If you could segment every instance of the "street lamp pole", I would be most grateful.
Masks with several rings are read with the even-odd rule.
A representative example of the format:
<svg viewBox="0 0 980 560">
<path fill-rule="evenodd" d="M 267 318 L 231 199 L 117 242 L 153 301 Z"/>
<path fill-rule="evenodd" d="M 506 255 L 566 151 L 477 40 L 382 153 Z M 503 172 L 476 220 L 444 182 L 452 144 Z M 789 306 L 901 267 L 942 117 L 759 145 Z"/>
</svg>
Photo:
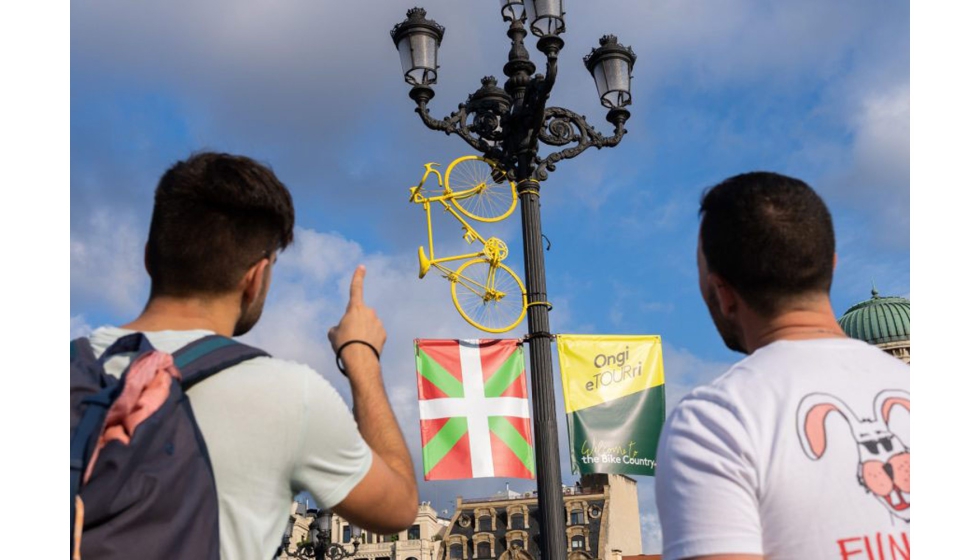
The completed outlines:
<svg viewBox="0 0 980 560">
<path fill-rule="evenodd" d="M 567 559 L 552 358 L 539 197 L 541 184 L 559 161 L 576 156 L 590 147 L 600 148 L 616 146 L 626 132 L 625 123 L 631 114 L 624 108 L 631 103 L 630 78 L 636 55 L 611 35 L 604 36 L 584 61 L 595 81 L 601 103 L 609 109 L 607 120 L 615 126 L 613 136 L 604 136 L 587 123 L 585 117 L 564 108 L 546 106 L 557 76 L 558 56 L 565 43 L 559 36 L 565 29 L 562 0 L 501 0 L 501 15 L 509 27 L 507 34 L 512 44 L 503 72 L 508 77 L 502 90 L 493 76 L 484 77 L 479 88 L 449 116 L 439 120 L 429 115 L 428 102 L 433 98 L 438 69 L 437 53 L 446 29 L 428 18 L 420 7 L 409 10 L 406 19 L 390 32 L 401 59 L 405 79 L 412 87 L 409 95 L 417 104 L 416 110 L 427 128 L 458 136 L 485 157 L 494 161 L 516 185 L 521 204 L 532 392 L 532 402 L 542 557 L 550 560 Z M 527 33 L 526 24 L 538 39 L 536 47 L 546 56 L 546 75 L 535 74 L 536 67 L 523 43 Z M 544 156 L 538 155 L 541 143 L 562 148 Z"/>
</svg>

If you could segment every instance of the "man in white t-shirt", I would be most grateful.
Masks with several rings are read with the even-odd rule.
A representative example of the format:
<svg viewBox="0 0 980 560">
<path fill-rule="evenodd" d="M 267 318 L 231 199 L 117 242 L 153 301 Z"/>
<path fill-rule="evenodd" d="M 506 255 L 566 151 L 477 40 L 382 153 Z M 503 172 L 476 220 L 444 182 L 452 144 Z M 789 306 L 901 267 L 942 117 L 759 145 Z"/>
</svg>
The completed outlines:
<svg viewBox="0 0 980 560">
<path fill-rule="evenodd" d="M 378 358 L 387 337 L 380 319 L 363 303 L 364 266 L 354 272 L 347 311 L 328 336 L 334 350 L 338 349 L 352 388 L 353 414 L 327 380 L 306 365 L 270 357 L 253 358 L 194 385 L 187 393 L 212 463 L 218 495 L 221 558 L 269 560 L 280 544 L 294 494 L 307 490 L 321 507 L 331 509 L 359 527 L 387 535 L 409 527 L 417 514 L 417 488 L 412 461 L 385 392 Z M 172 352 L 205 335 L 239 336 L 251 329 L 260 318 L 277 253 L 292 243 L 294 211 L 290 193 L 270 169 L 246 157 L 202 152 L 172 166 L 158 183 L 145 256 L 146 267 L 151 279 L 151 296 L 141 315 L 125 326 L 99 328 L 89 337 L 97 357 L 121 336 L 140 330 L 160 350 Z M 106 372 L 119 375 L 128 363 L 125 355 L 107 361 Z"/>
<path fill-rule="evenodd" d="M 836 259 L 831 215 L 818 195 L 802 181 L 773 173 L 757 172 L 735 176 L 706 191 L 701 202 L 701 223 L 697 255 L 701 293 L 719 333 L 728 347 L 749 355 L 709 385 L 695 389 L 678 404 L 667 421 L 658 450 L 656 497 L 663 530 L 665 559 L 846 559 L 908 560 L 910 553 L 909 366 L 875 347 L 846 337 L 837 323 L 828 297 Z"/>
</svg>

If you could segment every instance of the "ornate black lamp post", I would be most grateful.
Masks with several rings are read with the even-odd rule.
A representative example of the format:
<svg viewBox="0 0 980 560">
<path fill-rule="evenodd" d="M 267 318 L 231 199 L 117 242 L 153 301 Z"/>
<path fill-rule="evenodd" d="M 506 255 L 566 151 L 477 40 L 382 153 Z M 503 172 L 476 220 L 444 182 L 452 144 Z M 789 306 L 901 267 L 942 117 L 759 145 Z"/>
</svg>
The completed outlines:
<svg viewBox="0 0 980 560">
<path fill-rule="evenodd" d="M 348 551 L 343 544 L 331 543 L 331 534 L 330 530 L 331 514 L 326 510 L 319 510 L 313 515 L 307 514 L 308 517 L 312 517 L 309 533 L 309 540 L 300 543 L 295 550 L 290 550 L 290 542 L 295 521 L 295 516 L 290 516 L 288 525 L 283 535 L 282 542 L 275 558 L 279 558 L 283 554 L 291 558 L 297 558 L 319 560 L 339 560 L 355 556 L 360 543 L 356 537 L 353 542 L 353 551 Z"/>
<path fill-rule="evenodd" d="M 540 185 L 559 161 L 577 156 L 589 147 L 603 148 L 617 145 L 626 132 L 624 125 L 631 114 L 624 108 L 631 103 L 630 78 L 636 55 L 610 34 L 600 39 L 600 46 L 585 57 L 585 65 L 593 75 L 602 104 L 609 109 L 607 120 L 614 125 L 614 135 L 604 136 L 587 123 L 585 117 L 564 108 L 545 106 L 556 79 L 558 55 L 565 43 L 558 35 L 565 31 L 563 0 L 501 0 L 501 11 L 512 46 L 502 72 L 508 77 L 502 90 L 493 76 L 484 77 L 481 86 L 449 116 L 439 120 L 430 116 L 427 104 L 436 94 L 431 86 L 437 82 L 437 53 L 446 29 L 428 18 L 422 8 L 409 9 L 406 19 L 390 32 L 400 55 L 405 79 L 412 87 L 408 95 L 417 103 L 416 111 L 428 128 L 457 135 L 485 157 L 496 161 L 516 183 L 521 205 L 527 298 L 537 477 L 543 556 L 548 559 L 567 559 L 558 447 L 552 364 L 539 202 Z M 523 43 L 527 33 L 526 24 L 537 38 L 537 49 L 546 55 L 546 75 L 535 74 L 536 67 Z M 539 154 L 540 143 L 564 148 L 543 156 Z"/>
</svg>

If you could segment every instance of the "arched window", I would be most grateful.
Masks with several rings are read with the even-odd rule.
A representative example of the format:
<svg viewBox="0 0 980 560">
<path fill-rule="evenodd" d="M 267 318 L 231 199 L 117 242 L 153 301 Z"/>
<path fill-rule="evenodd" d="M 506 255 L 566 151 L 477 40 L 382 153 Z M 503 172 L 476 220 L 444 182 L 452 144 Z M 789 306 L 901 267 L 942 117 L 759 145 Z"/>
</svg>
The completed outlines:
<svg viewBox="0 0 980 560">
<path fill-rule="evenodd" d="M 476 528 L 477 532 L 487 532 L 492 531 L 491 516 L 486 514 L 482 514 L 477 520 L 477 526 Z"/>
<path fill-rule="evenodd" d="M 583 550 L 585 547 L 585 537 L 581 535 L 577 535 L 572 537 L 571 542 L 571 548 L 574 550 Z"/>
<path fill-rule="evenodd" d="M 511 546 L 512 548 L 523 549 L 524 547 L 524 541 L 520 539 L 515 539 L 511 541 Z"/>
<path fill-rule="evenodd" d="M 476 557 L 481 559 L 492 558 L 491 553 L 491 547 L 489 542 L 481 542 L 477 544 Z"/>
<path fill-rule="evenodd" d="M 408 540 L 420 540 L 420 525 L 416 524 L 411 526 L 408 530 Z"/>
<path fill-rule="evenodd" d="M 510 516 L 510 529 L 524 529 L 524 517 L 523 513 L 516 513 Z"/>
<path fill-rule="evenodd" d="M 570 523 L 573 525 L 579 525 L 584 524 L 585 521 L 584 516 L 584 512 L 581 510 L 576 510 L 571 512 L 571 519 Z"/>
<path fill-rule="evenodd" d="M 458 560 L 463 558 L 463 548 L 462 544 L 455 543 L 457 544 L 452 544 L 449 548 L 449 557 L 452 559 L 456 559 Z"/>
</svg>

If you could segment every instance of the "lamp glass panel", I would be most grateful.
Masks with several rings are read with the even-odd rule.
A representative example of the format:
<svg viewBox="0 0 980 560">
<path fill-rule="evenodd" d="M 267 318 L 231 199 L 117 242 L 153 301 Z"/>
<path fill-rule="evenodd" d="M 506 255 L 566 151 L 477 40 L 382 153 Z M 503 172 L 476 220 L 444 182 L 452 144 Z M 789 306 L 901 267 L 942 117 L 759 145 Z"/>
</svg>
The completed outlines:
<svg viewBox="0 0 980 560">
<path fill-rule="evenodd" d="M 435 37 L 426 33 L 416 33 L 408 35 L 400 41 L 398 49 L 406 82 L 412 85 L 427 85 L 435 83 L 436 79 L 437 55 L 437 43 Z"/>
<path fill-rule="evenodd" d="M 507 21 L 517 21 L 523 18 L 525 14 L 525 10 L 523 0 L 501 0 L 501 12 L 506 22 Z"/>
<path fill-rule="evenodd" d="M 603 105 L 609 108 L 622 108 L 630 103 L 630 78 L 628 61 L 619 57 L 611 57 L 601 62 L 597 67 L 601 67 L 606 87 L 605 93 L 600 88 L 600 94 Z"/>
<path fill-rule="evenodd" d="M 399 41 L 398 50 L 403 73 L 408 81 L 409 74 L 413 68 L 411 46 L 410 38 L 407 35 Z"/>
<path fill-rule="evenodd" d="M 593 75 L 599 96 L 601 100 L 609 90 L 606 78 L 603 63 L 598 63 L 593 68 Z"/>
<path fill-rule="evenodd" d="M 551 35 L 558 34 L 564 31 L 564 26 L 562 8 L 562 0 L 525 0 L 524 3 L 528 19 L 531 23 L 531 28 L 533 33 L 538 36 Z"/>
</svg>

